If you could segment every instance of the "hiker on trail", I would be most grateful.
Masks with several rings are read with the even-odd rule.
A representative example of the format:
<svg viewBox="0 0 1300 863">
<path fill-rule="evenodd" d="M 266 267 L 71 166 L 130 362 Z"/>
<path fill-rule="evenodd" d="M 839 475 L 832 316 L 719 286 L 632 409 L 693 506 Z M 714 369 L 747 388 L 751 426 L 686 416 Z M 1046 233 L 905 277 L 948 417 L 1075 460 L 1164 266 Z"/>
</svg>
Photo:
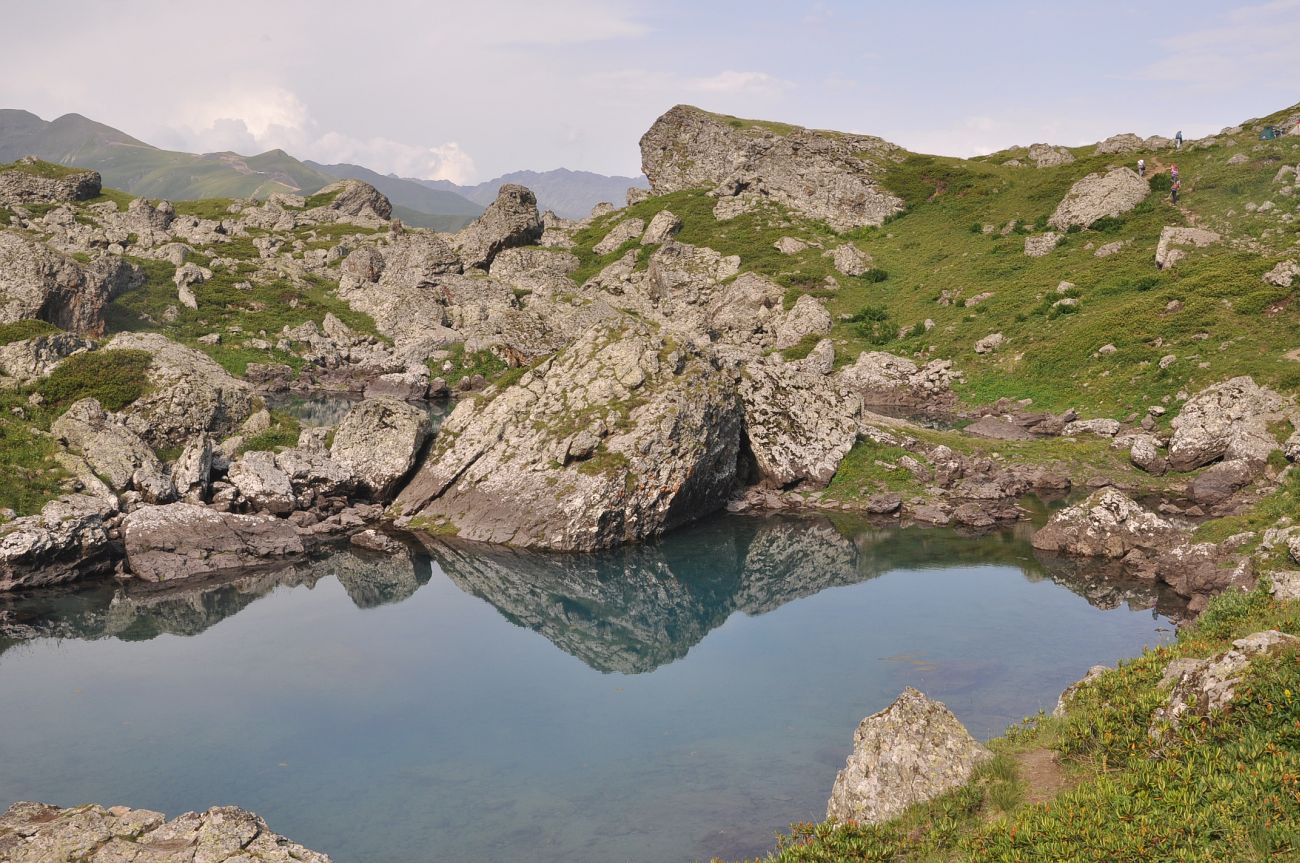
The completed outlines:
<svg viewBox="0 0 1300 863">
<path fill-rule="evenodd" d="M 1175 179 L 1171 184 L 1171 200 L 1172 204 L 1176 205 L 1178 204 L 1180 188 L 1181 184 L 1179 180 Z"/>
<path fill-rule="evenodd" d="M 1172 164 L 1170 170 L 1171 181 L 1175 183 L 1179 182 L 1179 171 L 1177 165 Z"/>
<path fill-rule="evenodd" d="M 1137 162 L 1138 173 L 1139 177 L 1145 177 L 1145 162 L 1143 158 L 1139 158 Z"/>
<path fill-rule="evenodd" d="M 1180 150 L 1183 142 L 1183 134 L 1180 129 L 1175 135 L 1175 139 L 1176 149 Z"/>
</svg>

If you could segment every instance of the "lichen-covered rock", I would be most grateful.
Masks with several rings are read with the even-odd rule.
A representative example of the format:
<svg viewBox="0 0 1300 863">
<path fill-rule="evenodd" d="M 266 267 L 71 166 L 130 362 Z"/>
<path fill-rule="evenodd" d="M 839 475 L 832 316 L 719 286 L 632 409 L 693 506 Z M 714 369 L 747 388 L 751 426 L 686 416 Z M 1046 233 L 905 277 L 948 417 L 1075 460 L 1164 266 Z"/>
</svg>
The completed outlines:
<svg viewBox="0 0 1300 863">
<path fill-rule="evenodd" d="M 1147 510 L 1116 489 L 1106 488 L 1094 493 L 1084 501 L 1056 512 L 1046 525 L 1033 535 L 1032 544 L 1036 549 L 1084 556 L 1120 559 L 1134 549 L 1158 549 L 1171 543 L 1179 537 L 1179 532 L 1169 521 Z"/>
<path fill-rule="evenodd" d="M 854 733 L 854 750 L 837 776 L 827 808 L 827 818 L 843 822 L 878 823 L 892 819 L 912 805 L 930 800 L 967 782 L 977 765 L 992 755 L 976 741 L 946 706 L 909 687 L 888 708 L 864 719 Z"/>
<path fill-rule="evenodd" d="M 128 564 L 133 576 L 149 582 L 167 582 L 199 577 L 226 570 L 254 565 L 302 554 L 305 549 L 293 525 L 283 519 L 265 515 L 244 515 L 221 512 L 199 505 L 181 502 L 160 506 L 145 506 L 123 518 L 122 529 Z"/>
<path fill-rule="evenodd" d="M 1130 462 L 1135 466 L 1151 474 L 1158 476 L 1164 474 L 1168 468 L 1168 461 L 1160 451 L 1157 439 L 1150 435 L 1138 435 L 1133 440 L 1130 446 Z"/>
<path fill-rule="evenodd" d="M 376 499 L 387 501 L 396 490 L 398 483 L 409 474 L 430 433 L 429 419 L 425 412 L 401 401 L 389 398 L 369 398 L 348 411 L 337 427 L 330 455 L 333 461 L 356 478 L 361 489 Z"/>
<path fill-rule="evenodd" d="M 739 387 L 745 418 L 745 434 L 761 480 L 780 489 L 803 482 L 822 487 L 828 483 L 857 439 L 857 418 L 861 405 L 857 399 L 848 397 L 825 375 L 812 373 L 795 364 L 780 362 L 778 358 L 753 361 L 744 368 Z"/>
<path fill-rule="evenodd" d="M 110 497 L 75 493 L 44 504 L 40 514 L 17 519 L 0 527 L 0 591 L 4 591 L 57 584 L 112 570 L 112 546 L 104 526 L 105 518 L 116 511 L 116 501 Z"/>
<path fill-rule="evenodd" d="M 743 416 L 732 377 L 718 372 L 711 355 L 702 349 L 676 343 L 642 325 L 627 321 L 594 329 L 505 388 L 461 401 L 442 425 L 431 453 L 396 501 L 402 514 L 445 526 L 467 539 L 567 550 L 593 550 L 646 539 L 722 507 L 734 481 Z"/>
<path fill-rule="evenodd" d="M 1031 257 L 1042 257 L 1053 251 L 1063 239 L 1063 235 L 1053 232 L 1048 232 L 1038 235 L 1026 236 L 1024 243 L 1024 255 Z"/>
<path fill-rule="evenodd" d="M 1150 729 L 1152 736 L 1162 736 L 1167 729 L 1178 726 L 1188 717 L 1204 717 L 1223 710 L 1232 701 L 1252 659 L 1274 654 L 1292 645 L 1300 645 L 1300 638 L 1274 630 L 1266 630 L 1235 640 L 1232 648 L 1211 658 L 1200 660 L 1175 660 L 1167 670 L 1161 685 L 1173 685 L 1166 704 L 1154 712 Z"/>
<path fill-rule="evenodd" d="M 227 479 L 253 508 L 280 515 L 286 515 L 297 507 L 297 499 L 289 477 L 276 463 L 275 454 L 265 451 L 251 451 L 244 454 L 229 466 Z"/>
<path fill-rule="evenodd" d="M 581 264 L 577 257 L 566 252 L 532 247 L 521 247 L 504 250 L 495 257 L 490 269 L 491 276 L 517 289 L 526 290 L 536 295 L 549 298 L 573 289 L 574 285 L 570 275 Z M 647 232 L 654 228 L 653 220 Z"/>
<path fill-rule="evenodd" d="M 815 297 L 805 294 L 800 296 L 793 306 L 775 328 L 775 344 L 778 349 L 793 347 L 810 335 L 825 335 L 831 332 L 833 320 L 822 302 Z"/>
<path fill-rule="evenodd" d="M 976 341 L 973 347 L 976 354 L 985 354 L 995 352 L 1005 341 L 1005 337 L 1001 332 L 997 332 L 984 337 Z"/>
<path fill-rule="evenodd" d="M 867 225 L 877 225 L 903 208 L 903 201 L 880 185 L 876 178 L 888 161 L 903 155 L 898 147 L 870 136 L 822 132 L 794 127 L 773 128 L 712 114 L 690 106 L 678 105 L 659 118 L 641 139 L 642 167 L 656 194 L 699 188 L 715 190 L 722 201 L 738 199 L 732 196 L 767 197 L 808 218 L 818 219 L 841 231 Z"/>
<path fill-rule="evenodd" d="M 146 503 L 166 503 L 176 495 L 173 483 L 154 452 L 139 436 L 116 417 L 104 411 L 98 401 L 92 398 L 77 401 L 51 425 L 51 432 L 66 444 L 70 450 L 81 455 L 100 477 L 116 491 L 136 490 Z"/>
<path fill-rule="evenodd" d="M 864 252 L 852 243 L 843 243 L 827 253 L 832 259 L 832 263 L 836 270 L 845 275 L 857 277 L 864 274 L 872 267 L 873 261 L 872 256 Z"/>
<path fill-rule="evenodd" d="M 332 194 L 333 198 L 322 208 L 336 214 L 340 221 L 352 219 L 361 219 L 363 224 L 378 221 L 386 221 L 392 217 L 392 205 L 388 198 L 369 184 L 355 179 L 343 179 L 322 188 L 315 194 L 320 195 Z"/>
<path fill-rule="evenodd" d="M 656 214 L 651 220 L 641 238 L 641 245 L 661 244 L 675 237 L 682 227 L 682 221 L 674 214 L 666 209 Z"/>
<path fill-rule="evenodd" d="M 1229 460 L 1242 459 L 1258 464 L 1266 462 L 1272 451 L 1281 448 L 1269 428 L 1269 424 L 1295 414 L 1294 406 L 1270 389 L 1258 386 L 1249 376 L 1241 376 L 1209 386 L 1189 399 L 1171 422 L 1173 431 L 1169 446 L 1169 463 L 1174 470 L 1188 471 L 1219 459 Z"/>
<path fill-rule="evenodd" d="M 1083 434 L 1090 434 L 1103 437 L 1116 437 L 1122 425 L 1116 420 L 1103 418 L 1093 418 L 1095 419 L 1077 420 L 1066 423 L 1062 431 L 1063 435 L 1072 436 Z"/>
<path fill-rule="evenodd" d="M 865 404 L 945 407 L 954 403 L 956 398 L 951 389 L 953 382 L 961 380 L 963 374 L 954 370 L 950 360 L 933 360 L 922 367 L 906 358 L 884 352 L 862 352 L 854 363 L 843 368 L 839 373 L 842 386 L 847 390 L 858 395 Z"/>
<path fill-rule="evenodd" d="M 1071 152 L 1063 146 L 1038 143 L 1031 145 L 1028 149 L 1028 158 L 1034 163 L 1037 168 L 1043 168 L 1059 166 L 1073 163 L 1076 159 Z"/>
<path fill-rule="evenodd" d="M 0 345 L 0 376 L 7 376 L 25 383 L 48 376 L 61 361 L 72 355 L 94 349 L 96 345 L 93 341 L 71 333 L 54 333 Z"/>
<path fill-rule="evenodd" d="M 1218 233 L 1201 228 L 1165 226 L 1162 230 L 1157 246 L 1155 260 L 1158 270 L 1174 266 L 1186 254 L 1180 247 L 1188 246 L 1202 248 L 1218 242 L 1221 238 Z"/>
<path fill-rule="evenodd" d="M 1103 217 L 1117 217 L 1132 210 L 1150 194 L 1150 187 L 1147 181 L 1127 167 L 1119 167 L 1106 172 L 1090 174 L 1074 183 L 1049 220 L 1051 226 L 1062 231 L 1076 225 L 1087 228 Z"/>
<path fill-rule="evenodd" d="M 134 266 L 115 256 L 106 256 L 84 265 L 55 251 L 44 244 L 32 241 L 10 231 L 0 231 L 0 324 L 32 319 L 45 320 L 63 329 L 92 336 L 102 334 L 106 309 L 111 300 L 127 289 L 139 283 L 141 275 Z"/>
<path fill-rule="evenodd" d="M 404 231 L 380 247 L 363 246 L 351 252 L 342 262 L 338 293 L 353 309 L 370 316 L 379 331 L 399 344 L 425 342 L 433 346 L 459 341 L 460 336 L 446 328 L 447 316 L 446 304 L 437 287 L 444 276 L 461 273 L 462 262 L 443 238 L 428 231 Z"/>
<path fill-rule="evenodd" d="M 1279 287 L 1290 288 L 1300 274 L 1300 264 L 1293 260 L 1286 260 L 1279 263 L 1263 276 L 1263 280 L 1267 283 Z"/>
<path fill-rule="evenodd" d="M 206 354 L 171 341 L 164 336 L 153 333 L 120 333 L 106 347 L 113 349 L 144 350 L 154 357 L 149 373 L 149 391 L 122 412 L 125 424 L 155 449 L 184 446 L 198 433 L 206 432 L 220 438 L 232 433 L 252 413 L 253 391 L 248 384 L 232 376 Z"/>
<path fill-rule="evenodd" d="M 534 194 L 525 187 L 514 184 L 506 184 L 500 187 L 497 198 L 475 222 L 454 236 L 453 243 L 466 267 L 488 268 L 496 254 L 507 248 L 538 243 L 543 233 L 543 226 Z"/>
<path fill-rule="evenodd" d="M 43 176 L 27 167 L 38 161 L 27 157 L 17 162 L 14 169 L 0 172 L 0 203 L 15 204 L 66 202 L 86 200 L 98 196 L 102 189 L 102 181 L 99 172 L 89 170 L 72 172 L 60 177 Z"/>
<path fill-rule="evenodd" d="M 625 243 L 639 238 L 647 228 L 644 220 L 639 218 L 629 218 L 619 222 L 592 248 L 597 255 L 606 255 L 616 250 Z"/>
<path fill-rule="evenodd" d="M 162 863 L 331 863 L 326 855 L 314 852 L 270 831 L 265 822 L 253 813 L 231 806 L 214 807 L 202 813 L 188 812 L 168 822 L 162 813 L 118 806 L 83 805 L 64 809 L 43 803 L 17 802 L 0 816 L 0 863 Z"/>
</svg>

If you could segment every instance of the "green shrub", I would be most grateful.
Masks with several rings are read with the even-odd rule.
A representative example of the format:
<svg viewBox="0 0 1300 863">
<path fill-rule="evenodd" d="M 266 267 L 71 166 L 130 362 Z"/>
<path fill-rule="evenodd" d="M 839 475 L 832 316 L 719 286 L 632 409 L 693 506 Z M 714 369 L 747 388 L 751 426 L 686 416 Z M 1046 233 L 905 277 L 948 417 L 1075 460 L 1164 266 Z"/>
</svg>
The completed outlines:
<svg viewBox="0 0 1300 863">
<path fill-rule="evenodd" d="M 4 345 L 19 341 L 59 332 L 59 328 L 44 321 L 38 320 L 23 320 L 6 324 L 0 324 L 0 345 Z"/>
<path fill-rule="evenodd" d="M 1099 232 L 1113 233 L 1118 231 L 1125 225 L 1125 219 L 1111 216 L 1105 216 L 1093 222 L 1089 227 L 1091 230 Z"/>
<path fill-rule="evenodd" d="M 888 277 L 888 273 L 885 270 L 873 267 L 864 272 L 860 277 L 864 281 L 870 283 L 877 283 L 885 281 Z"/>
<path fill-rule="evenodd" d="M 1169 174 L 1165 173 L 1155 174 L 1150 180 L 1149 185 L 1152 191 L 1157 192 L 1168 192 L 1171 188 L 1172 184 L 1172 180 Z"/>
<path fill-rule="evenodd" d="M 104 409 L 112 411 L 120 410 L 133 402 L 147 391 L 151 354 L 141 350 L 105 350 L 77 354 L 63 361 L 50 376 L 39 384 L 38 391 L 52 410 L 61 410 L 83 398 L 96 398 Z"/>
</svg>

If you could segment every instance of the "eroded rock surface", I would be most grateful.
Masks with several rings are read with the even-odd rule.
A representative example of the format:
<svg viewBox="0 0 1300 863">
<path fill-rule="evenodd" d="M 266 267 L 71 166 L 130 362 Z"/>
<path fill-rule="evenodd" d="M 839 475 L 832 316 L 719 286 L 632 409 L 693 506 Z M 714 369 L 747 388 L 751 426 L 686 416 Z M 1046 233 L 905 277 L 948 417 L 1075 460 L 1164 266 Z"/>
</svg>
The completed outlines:
<svg viewBox="0 0 1300 863">
<path fill-rule="evenodd" d="M 188 812 L 168 822 L 162 813 L 119 806 L 84 805 L 63 809 L 43 803 L 17 802 L 0 816 L 0 863 L 291 863 L 331 863 L 327 856 L 307 849 L 271 831 L 264 821 L 253 813 L 231 806 L 213 807 L 202 813 Z"/>
<path fill-rule="evenodd" d="M 827 817 L 843 822 L 878 823 L 894 818 L 910 806 L 930 799 L 965 784 L 978 764 L 991 756 L 987 749 L 977 742 L 946 706 L 909 687 L 888 708 L 864 719 L 854 733 L 854 750 L 837 776 L 827 809 Z"/>
</svg>

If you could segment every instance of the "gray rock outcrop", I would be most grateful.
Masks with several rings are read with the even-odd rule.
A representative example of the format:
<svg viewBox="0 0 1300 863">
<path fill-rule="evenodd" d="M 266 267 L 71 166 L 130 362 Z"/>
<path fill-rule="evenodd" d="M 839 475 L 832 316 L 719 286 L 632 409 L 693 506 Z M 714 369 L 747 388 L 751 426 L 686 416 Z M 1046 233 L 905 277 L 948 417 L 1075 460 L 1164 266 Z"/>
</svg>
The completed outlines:
<svg viewBox="0 0 1300 863">
<path fill-rule="evenodd" d="M 525 187 L 514 184 L 505 184 L 499 189 L 497 198 L 476 221 L 455 236 L 453 243 L 466 267 L 488 268 L 496 254 L 507 248 L 538 243 L 542 236 L 543 226 L 534 194 Z"/>
<path fill-rule="evenodd" d="M 185 446 L 197 433 L 206 432 L 219 438 L 231 434 L 252 413 L 253 391 L 248 384 L 232 376 L 207 355 L 171 341 L 162 335 L 150 333 L 120 333 L 107 345 L 109 349 L 145 350 L 154 357 L 149 373 L 150 390 L 123 411 L 125 424 L 154 448 Z"/>
<path fill-rule="evenodd" d="M 123 518 L 122 529 L 128 565 L 133 575 L 145 581 L 157 583 L 189 579 L 302 554 L 305 547 L 291 522 L 271 516 L 226 513 L 191 503 L 174 503 L 141 508 Z"/>
<path fill-rule="evenodd" d="M 1271 422 L 1297 416 L 1295 407 L 1272 390 L 1258 386 L 1249 376 L 1241 376 L 1209 386 L 1189 399 L 1171 422 L 1172 434 L 1169 445 L 1169 464 L 1174 470 L 1188 471 L 1220 459 L 1227 461 L 1242 459 L 1261 466 L 1273 451 L 1282 448 L 1268 427 Z"/>
<path fill-rule="evenodd" d="M 365 223 L 390 220 L 392 214 L 392 205 L 388 198 L 373 187 L 366 183 L 355 179 L 344 179 L 328 185 L 319 190 L 316 195 L 332 194 L 334 197 L 322 208 L 335 214 L 340 220 L 360 218 Z"/>
<path fill-rule="evenodd" d="M 779 488 L 801 483 L 823 486 L 830 482 L 840 463 L 857 439 L 857 416 L 862 405 L 859 400 L 847 397 L 827 375 L 805 371 L 796 364 L 781 362 L 777 359 L 764 359 L 747 364 L 742 373 L 739 392 L 744 409 L 746 437 L 762 481 Z"/>
<path fill-rule="evenodd" d="M 651 220 L 641 238 L 641 245 L 661 244 L 675 237 L 682 227 L 682 222 L 678 217 L 668 210 L 663 210 L 656 214 Z"/>
<path fill-rule="evenodd" d="M 946 706 L 909 687 L 888 708 L 864 719 L 854 733 L 854 750 L 837 776 L 827 808 L 827 818 L 842 822 L 879 823 L 895 818 L 911 805 L 927 801 L 966 783 L 977 766 L 992 755 L 976 741 Z"/>
<path fill-rule="evenodd" d="M 369 398 L 348 411 L 337 427 L 330 453 L 332 460 L 356 478 L 360 488 L 377 500 L 388 500 L 396 490 L 398 483 L 409 474 L 430 433 L 429 419 L 427 413 L 404 402 L 388 398 Z"/>
<path fill-rule="evenodd" d="M 1167 702 L 1154 713 L 1151 726 L 1152 736 L 1160 736 L 1169 728 L 1176 727 L 1189 717 L 1204 717 L 1221 711 L 1231 703 L 1251 661 L 1257 657 L 1272 655 L 1292 645 L 1300 644 L 1300 638 L 1274 630 L 1266 630 L 1235 640 L 1231 649 L 1208 659 L 1194 660 L 1176 660 L 1170 663 L 1161 682 L 1161 686 L 1172 686 Z"/>
<path fill-rule="evenodd" d="M 1052 232 L 1048 232 L 1038 235 L 1026 236 L 1024 243 L 1024 255 L 1031 257 L 1042 257 L 1052 252 L 1063 240 L 1063 235 Z"/>
<path fill-rule="evenodd" d="M 877 225 L 903 208 L 903 201 L 880 185 L 876 178 L 887 162 L 902 155 L 900 148 L 871 136 L 820 132 L 796 127 L 772 127 L 712 114 L 690 106 L 678 105 L 660 117 L 641 139 L 642 165 L 656 195 L 689 189 L 709 189 L 743 207 L 764 197 L 788 207 L 806 217 L 821 220 L 840 231 L 867 225 Z"/>
<path fill-rule="evenodd" d="M 468 539 L 565 550 L 592 550 L 647 539 L 723 506 L 734 479 L 743 415 L 732 378 L 719 374 L 710 355 L 695 347 L 677 344 L 627 320 L 621 325 L 597 327 L 502 390 L 463 400 L 445 421 L 426 462 L 396 500 L 401 512 L 430 525 L 443 525 Z"/>
<path fill-rule="evenodd" d="M 1156 249 L 1155 260 L 1158 269 L 1164 269 L 1173 266 L 1186 255 L 1181 247 L 1203 248 L 1218 242 L 1222 238 L 1216 232 L 1200 228 L 1165 226 L 1162 230 Z"/>
<path fill-rule="evenodd" d="M 64 809 L 43 803 L 17 802 L 0 816 L 0 863 L 210 863 L 331 863 L 327 856 L 307 849 L 271 831 L 265 822 L 255 814 L 232 806 L 213 807 L 202 813 L 188 812 L 168 822 L 162 813 L 119 806 L 82 805 Z"/>
<path fill-rule="evenodd" d="M 1160 549 L 1172 544 L 1181 535 L 1171 522 L 1143 508 L 1117 489 L 1105 488 L 1094 493 L 1081 503 L 1063 509 L 1054 514 L 1047 524 L 1032 536 L 1032 546 L 1037 549 L 1083 556 L 1119 559 L 1136 549 L 1143 550 Z"/>
<path fill-rule="evenodd" d="M 96 345 L 93 341 L 71 333 L 53 333 L 0 345 L 0 376 L 12 377 L 21 383 L 25 383 L 48 376 L 62 360 L 75 354 L 94 349 Z"/>
<path fill-rule="evenodd" d="M 1150 187 L 1147 181 L 1127 167 L 1119 167 L 1106 172 L 1090 174 L 1076 182 L 1070 189 L 1048 221 L 1051 226 L 1064 231 L 1074 225 L 1086 228 L 1103 217 L 1117 217 L 1132 210 L 1150 195 Z"/>
<path fill-rule="evenodd" d="M 957 400 L 951 388 L 953 383 L 962 379 L 962 374 L 954 370 L 950 360 L 933 360 L 921 367 L 907 358 L 884 352 L 862 352 L 853 364 L 843 368 L 839 373 L 843 388 L 861 397 L 865 404 L 946 407 L 952 405 Z"/>
<path fill-rule="evenodd" d="M 108 496 L 73 494 L 46 503 L 39 514 L 21 518 L 0 526 L 0 591 L 5 591 L 58 584 L 111 570 L 113 564 L 111 543 L 105 527 L 105 519 L 116 511 L 116 502 Z"/>
<path fill-rule="evenodd" d="M 793 306 L 775 328 L 775 344 L 777 348 L 783 349 L 795 346 L 808 336 L 821 336 L 830 333 L 833 325 L 833 320 L 821 301 L 805 293 L 799 297 Z"/>
<path fill-rule="evenodd" d="M 81 455 L 92 468 L 116 491 L 136 490 L 146 503 L 167 503 L 176 495 L 173 483 L 154 452 L 139 436 L 116 417 L 104 411 L 99 402 L 92 398 L 77 401 L 51 425 L 51 432 L 66 444 L 70 450 Z"/>
<path fill-rule="evenodd" d="M 1293 260 L 1287 260 L 1280 262 L 1264 275 L 1263 279 L 1266 283 L 1283 288 L 1290 288 L 1297 278 L 1300 278 L 1300 264 Z"/>
<path fill-rule="evenodd" d="M 36 169 L 37 161 L 28 157 L 18 161 L 13 169 L 0 172 L 0 203 L 17 204 L 67 202 L 86 200 L 98 196 L 102 189 L 102 181 L 99 172 L 89 170 L 68 172 L 61 176 L 44 176 Z"/>
<path fill-rule="evenodd" d="M 1039 143 L 1031 145 L 1028 149 L 1028 157 L 1034 164 L 1038 168 L 1054 167 L 1073 163 L 1076 159 L 1071 152 L 1063 146 Z"/>
<path fill-rule="evenodd" d="M 640 238 L 647 228 L 644 219 L 634 218 L 629 218 L 619 222 L 592 248 L 597 255 L 605 255 L 613 252 L 626 243 Z"/>
<path fill-rule="evenodd" d="M 0 324 L 31 319 L 44 320 L 66 330 L 88 335 L 101 335 L 104 329 L 104 315 L 109 302 L 123 291 L 139 282 L 140 275 L 135 267 L 116 256 L 103 257 L 84 265 L 55 251 L 44 244 L 31 241 L 13 232 L 0 230 Z"/>
</svg>

